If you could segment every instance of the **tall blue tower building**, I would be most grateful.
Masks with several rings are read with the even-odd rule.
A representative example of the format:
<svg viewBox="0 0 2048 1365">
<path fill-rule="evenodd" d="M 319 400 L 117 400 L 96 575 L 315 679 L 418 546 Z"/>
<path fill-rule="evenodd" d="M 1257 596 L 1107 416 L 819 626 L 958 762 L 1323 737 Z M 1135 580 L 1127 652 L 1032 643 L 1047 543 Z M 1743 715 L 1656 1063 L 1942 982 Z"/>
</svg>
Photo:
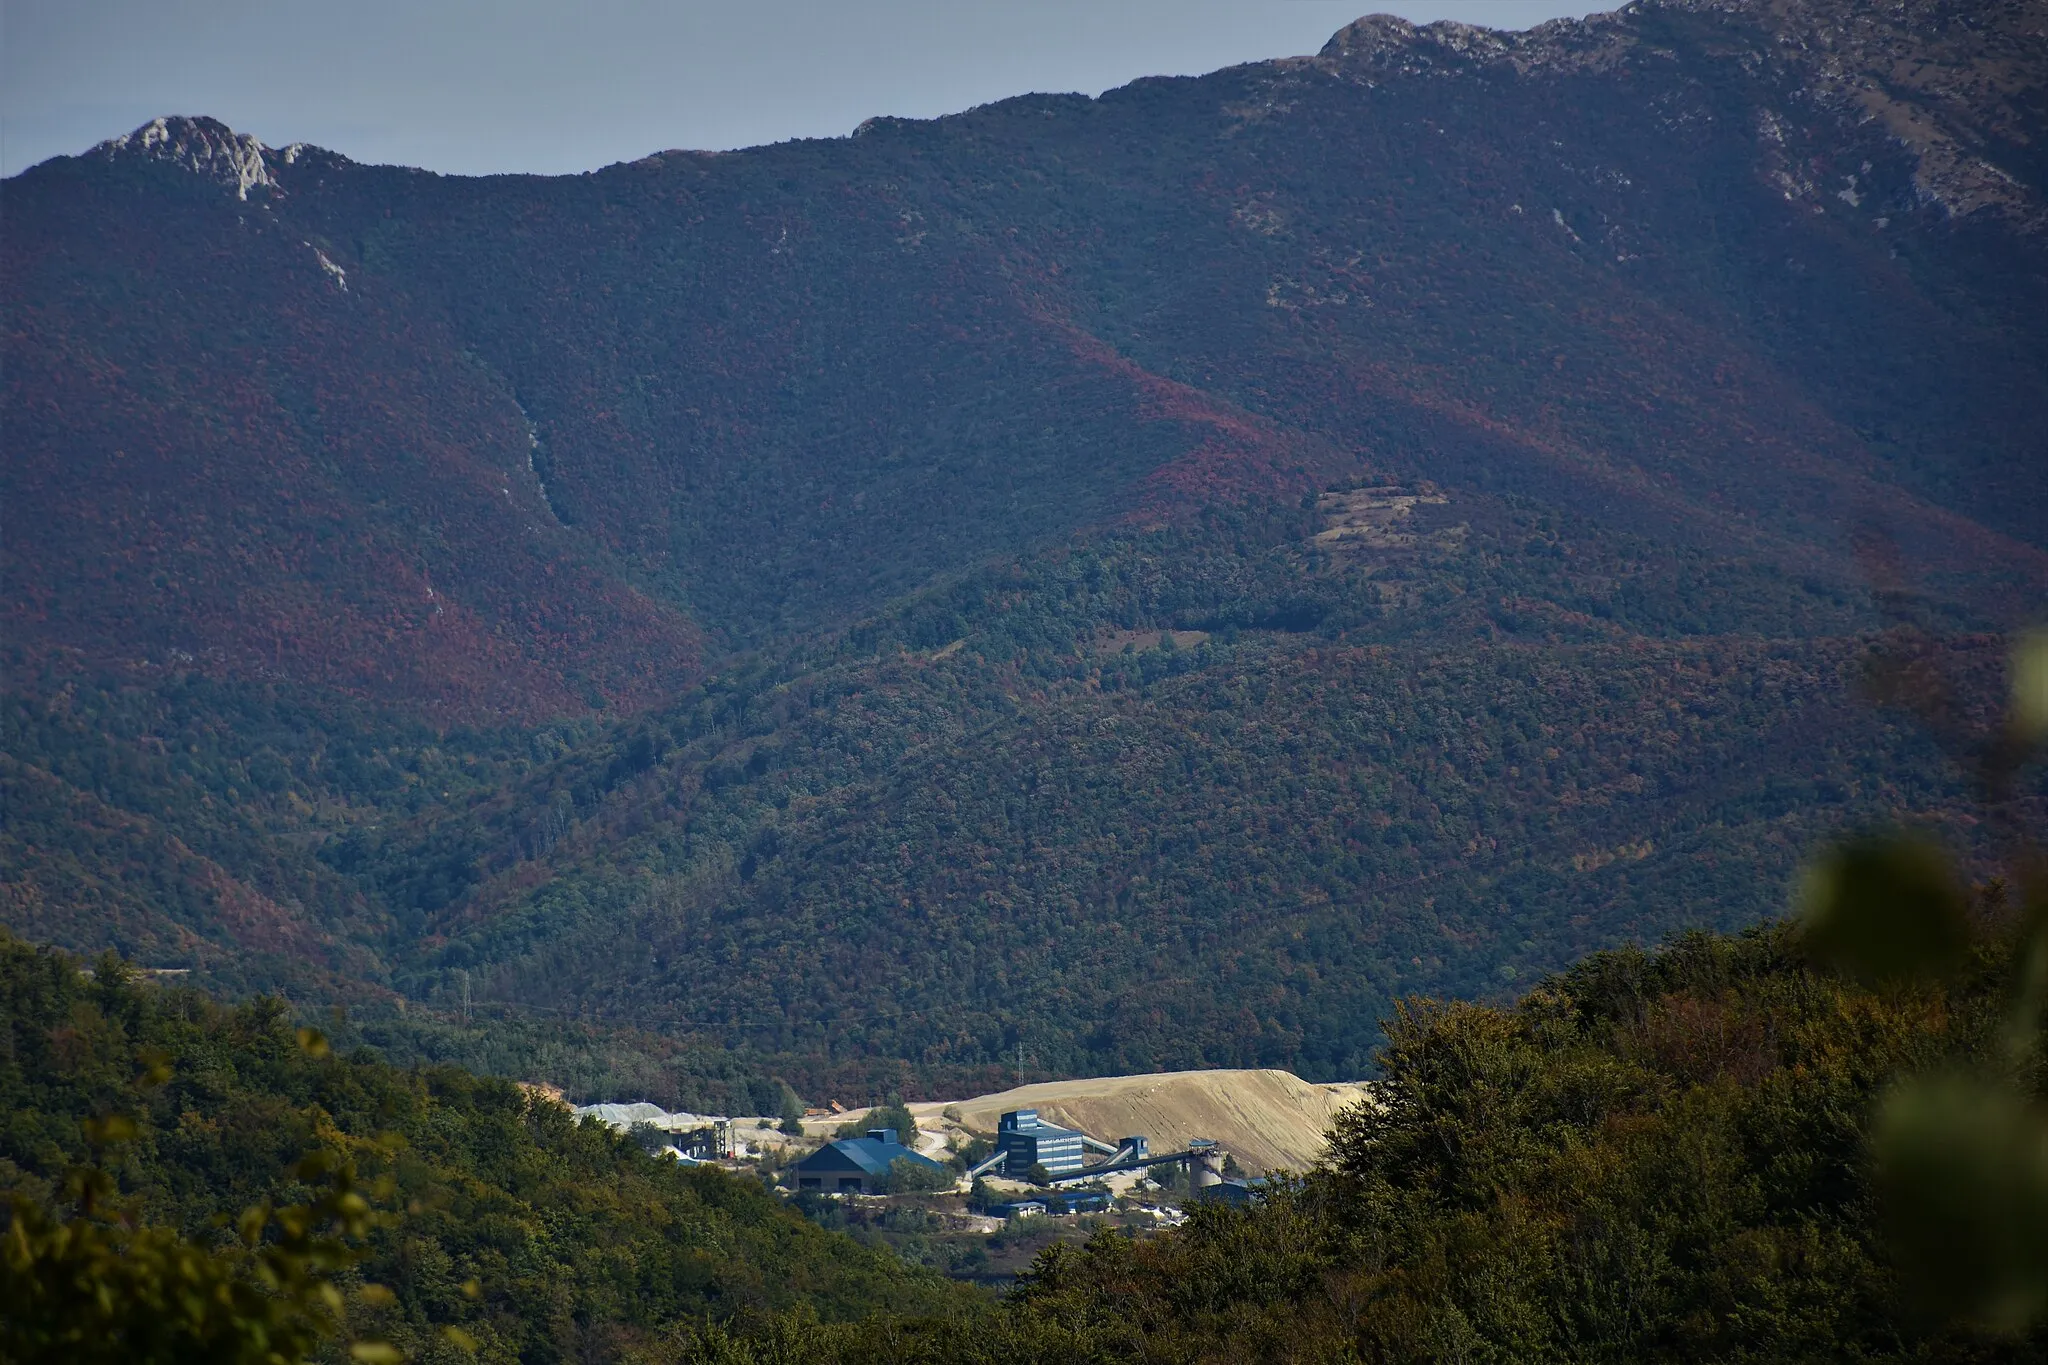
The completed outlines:
<svg viewBox="0 0 2048 1365">
<path fill-rule="evenodd" d="M 1048 1174 L 1059 1175 L 1079 1170 L 1083 1167 L 1084 1145 L 1082 1133 L 1040 1121 L 1036 1109 L 1021 1109 L 1000 1115 L 996 1145 L 1005 1155 L 1004 1172 L 1013 1178 L 1024 1178 L 1034 1164 L 1042 1166 Z"/>
</svg>

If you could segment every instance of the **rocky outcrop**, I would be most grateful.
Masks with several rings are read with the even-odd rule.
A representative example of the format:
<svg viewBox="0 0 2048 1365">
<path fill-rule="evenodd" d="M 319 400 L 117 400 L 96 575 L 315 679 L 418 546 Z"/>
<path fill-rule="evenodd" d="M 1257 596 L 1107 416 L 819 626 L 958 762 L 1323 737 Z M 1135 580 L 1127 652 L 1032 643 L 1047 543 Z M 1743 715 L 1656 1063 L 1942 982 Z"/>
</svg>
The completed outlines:
<svg viewBox="0 0 2048 1365">
<path fill-rule="evenodd" d="M 172 164 L 234 189 L 237 198 L 247 200 L 250 190 L 272 187 L 275 183 L 265 158 L 266 148 L 252 135 L 237 132 L 212 117 L 165 116 L 154 119 L 131 132 L 101 143 L 94 151 L 109 160 L 139 158 Z"/>
<path fill-rule="evenodd" d="M 282 193 L 292 172 L 332 171 L 354 164 L 347 157 L 301 141 L 274 148 L 211 117 L 161 116 L 126 134 L 101 142 L 90 154 L 110 161 L 139 160 L 175 166 L 232 190 L 237 198 L 246 201 L 252 191 Z"/>
<path fill-rule="evenodd" d="M 2008 218 L 2028 233 L 2048 227 L 2042 153 L 2029 132 L 2048 103 L 2048 11 L 2022 0 L 1960 6 L 1936 0 L 1903 0 L 1885 5 L 1839 0 L 1790 5 L 1758 0 L 1640 0 L 1616 12 L 1548 23 L 1524 32 L 1502 32 L 1449 21 L 1418 25 L 1388 14 L 1363 17 L 1335 34 L 1315 61 L 1322 70 L 1369 82 L 1401 78 L 1562 75 L 1645 64 L 1736 67 L 1745 78 L 1763 77 L 1781 92 L 1785 108 L 1759 111 L 1768 176 L 1795 197 L 1818 191 L 1844 194 L 1853 205 L 1858 188 L 1806 186 L 1773 150 L 1791 109 L 1826 113 L 1852 126 L 1876 123 L 1916 159 L 1914 186 L 1923 201 L 1956 218 L 1987 211 Z"/>
</svg>

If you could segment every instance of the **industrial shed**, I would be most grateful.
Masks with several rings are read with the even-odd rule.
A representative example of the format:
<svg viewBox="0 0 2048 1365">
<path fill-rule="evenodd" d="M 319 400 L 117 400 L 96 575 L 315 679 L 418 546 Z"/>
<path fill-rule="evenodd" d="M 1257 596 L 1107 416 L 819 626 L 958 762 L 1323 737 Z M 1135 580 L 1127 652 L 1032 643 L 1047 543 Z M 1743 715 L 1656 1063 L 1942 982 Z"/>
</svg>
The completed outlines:
<svg viewBox="0 0 2048 1365">
<path fill-rule="evenodd" d="M 885 1192 L 891 1163 L 902 1159 L 942 1172 L 945 1167 L 903 1145 L 893 1129 L 872 1129 L 865 1137 L 833 1140 L 792 1167 L 796 1189 L 876 1194 Z"/>
</svg>

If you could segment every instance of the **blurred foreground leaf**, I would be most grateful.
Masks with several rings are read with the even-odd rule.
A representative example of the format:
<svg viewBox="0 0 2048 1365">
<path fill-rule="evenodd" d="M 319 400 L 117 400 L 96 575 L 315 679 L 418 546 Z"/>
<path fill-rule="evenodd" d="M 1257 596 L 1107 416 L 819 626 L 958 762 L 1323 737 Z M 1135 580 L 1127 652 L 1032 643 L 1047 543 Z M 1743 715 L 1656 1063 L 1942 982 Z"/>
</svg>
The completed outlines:
<svg viewBox="0 0 2048 1365">
<path fill-rule="evenodd" d="M 321 1186 L 309 1202 L 280 1207 L 261 1203 L 235 1220 L 240 1240 L 223 1244 L 188 1238 L 175 1229 L 142 1224 L 133 1208 L 114 1204 L 114 1179 L 98 1166 L 76 1168 L 67 1176 L 68 1206 L 46 1207 L 18 1191 L 7 1200 L 0 1226 L 0 1361 L 10 1365 L 129 1365 L 133 1362 L 206 1362 L 221 1365 L 281 1365 L 309 1358 L 346 1329 L 343 1296 L 334 1281 L 359 1259 L 361 1244 L 379 1219 L 357 1190 L 354 1170 L 345 1160 L 323 1150 L 299 1164 L 300 1176 Z M 86 1124 L 97 1147 L 132 1140 L 138 1127 L 132 1118 L 116 1114 Z M 348 1347 L 352 1359 L 373 1364 L 403 1360 L 396 1348 L 376 1341 L 354 1341 Z"/>
<path fill-rule="evenodd" d="M 2034 630 L 2021 634 L 2014 646 L 2011 665 L 2012 696 L 2011 717 L 2014 727 L 2025 742 L 2032 743 L 2048 738 L 2048 630 Z"/>
<path fill-rule="evenodd" d="M 1957 969 L 1968 950 L 1971 936 L 1966 900 L 1944 852 L 1924 840 L 1902 834 L 1865 837 L 1832 850 L 1808 872 L 1801 893 L 1804 942 L 1809 952 L 1822 963 L 1868 982 L 1942 978 Z"/>
<path fill-rule="evenodd" d="M 1960 1075 L 1944 1075 L 1901 1084 L 1882 1102 L 1872 1136 L 1877 1173 L 1901 1266 L 1935 1309 L 2000 1331 L 2020 1331 L 2048 1308 L 2048 1110 L 2005 1085 Z"/>
</svg>

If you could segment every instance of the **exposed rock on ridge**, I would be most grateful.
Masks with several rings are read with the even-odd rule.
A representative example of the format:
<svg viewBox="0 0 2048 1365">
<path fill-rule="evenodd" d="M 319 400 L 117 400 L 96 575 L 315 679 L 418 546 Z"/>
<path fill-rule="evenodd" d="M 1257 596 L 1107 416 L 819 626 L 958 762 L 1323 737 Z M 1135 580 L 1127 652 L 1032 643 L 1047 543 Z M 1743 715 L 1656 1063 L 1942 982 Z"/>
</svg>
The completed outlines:
<svg viewBox="0 0 2048 1365">
<path fill-rule="evenodd" d="M 271 149 L 251 134 L 239 133 L 212 117 L 161 116 L 126 134 L 99 143 L 92 153 L 108 160 L 143 159 L 171 164 L 233 189 L 238 199 L 247 200 L 252 189 L 282 192 L 279 176 L 281 169 L 315 161 L 328 166 L 346 163 L 346 158 L 306 143 L 294 143 Z"/>
<path fill-rule="evenodd" d="M 1858 125 L 1876 122 L 1916 158 L 1915 188 L 1923 201 L 1956 218 L 1987 210 L 2008 216 L 2030 233 L 2048 228 L 2048 203 L 2038 172 L 2029 176 L 2024 163 L 2039 160 L 2025 130 L 2048 101 L 2048 8 L 2021 0 L 1959 8 L 1936 0 L 1901 0 L 1885 6 L 1849 0 L 1788 6 L 1760 0 L 1639 0 L 1618 12 L 1547 23 L 1525 32 L 1501 32 L 1447 20 L 1419 26 L 1389 14 L 1364 17 L 1335 34 L 1313 64 L 1369 83 L 1395 77 L 1571 74 L 1614 69 L 1632 60 L 1669 55 L 1665 45 L 1683 32 L 1752 76 L 1772 78 L 1793 102 Z M 1795 199 L 1812 187 L 1790 186 Z"/>
<path fill-rule="evenodd" d="M 246 200 L 250 189 L 274 185 L 265 157 L 266 147 L 252 135 L 238 133 L 211 117 L 159 117 L 127 134 L 103 142 L 94 150 L 111 161 L 133 156 L 168 162 L 235 189 L 238 198 Z"/>
</svg>

